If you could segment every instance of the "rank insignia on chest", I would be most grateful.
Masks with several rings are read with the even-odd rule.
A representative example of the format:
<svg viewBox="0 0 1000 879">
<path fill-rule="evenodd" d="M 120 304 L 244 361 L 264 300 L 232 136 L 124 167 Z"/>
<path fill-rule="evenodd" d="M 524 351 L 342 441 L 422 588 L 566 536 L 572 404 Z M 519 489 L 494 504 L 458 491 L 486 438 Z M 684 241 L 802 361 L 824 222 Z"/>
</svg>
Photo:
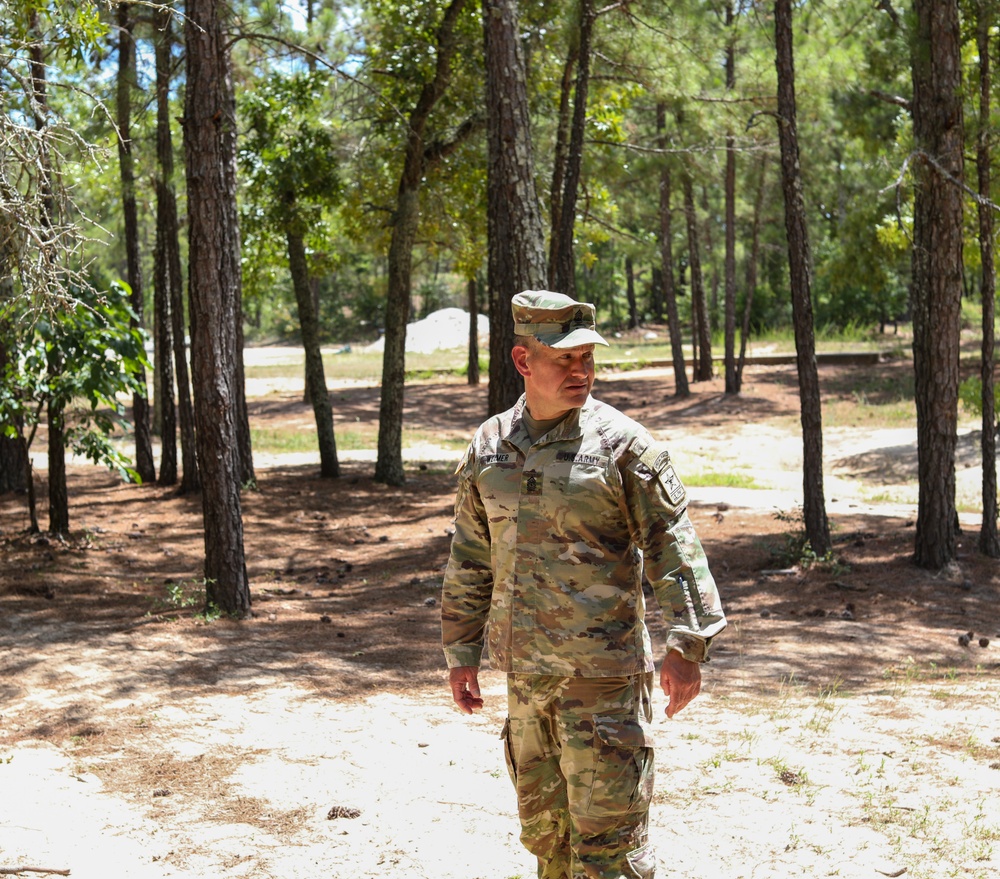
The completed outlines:
<svg viewBox="0 0 1000 879">
<path fill-rule="evenodd" d="M 542 487 L 542 479 L 541 474 L 536 471 L 525 471 L 523 475 L 523 489 L 526 494 L 540 494 Z"/>
</svg>

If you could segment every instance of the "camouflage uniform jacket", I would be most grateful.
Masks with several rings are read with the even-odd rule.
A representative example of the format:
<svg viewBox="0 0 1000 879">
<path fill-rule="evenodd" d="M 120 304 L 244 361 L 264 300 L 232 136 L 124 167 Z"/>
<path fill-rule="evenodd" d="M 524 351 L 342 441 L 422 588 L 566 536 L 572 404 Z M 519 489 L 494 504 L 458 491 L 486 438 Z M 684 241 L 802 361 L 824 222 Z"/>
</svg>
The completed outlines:
<svg viewBox="0 0 1000 879">
<path fill-rule="evenodd" d="M 654 670 L 650 640 L 644 620 L 643 566 L 668 624 L 667 648 L 676 648 L 693 661 L 705 661 L 711 638 L 726 626 L 716 586 L 699 540 L 686 513 L 687 497 L 664 447 L 634 420 L 592 398 L 533 444 L 521 417 L 525 401 L 523 396 L 513 408 L 481 425 L 460 466 L 451 554 L 443 582 L 442 630 L 447 666 L 479 666 L 487 630 L 492 667 L 505 672 L 588 677 L 619 676 Z"/>
</svg>

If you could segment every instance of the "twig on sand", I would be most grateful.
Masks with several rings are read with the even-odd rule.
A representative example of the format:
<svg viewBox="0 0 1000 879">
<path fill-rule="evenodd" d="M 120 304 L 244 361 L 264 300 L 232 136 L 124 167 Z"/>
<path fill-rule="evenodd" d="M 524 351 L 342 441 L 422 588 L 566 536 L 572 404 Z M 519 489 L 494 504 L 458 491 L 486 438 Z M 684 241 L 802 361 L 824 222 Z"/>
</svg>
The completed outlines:
<svg viewBox="0 0 1000 879">
<path fill-rule="evenodd" d="M 54 874 L 67 876 L 70 875 L 70 870 L 66 869 L 46 868 L 25 866 L 19 867 L 0 867 L 0 875 L 14 875 L 27 872 L 46 874 Z"/>
</svg>

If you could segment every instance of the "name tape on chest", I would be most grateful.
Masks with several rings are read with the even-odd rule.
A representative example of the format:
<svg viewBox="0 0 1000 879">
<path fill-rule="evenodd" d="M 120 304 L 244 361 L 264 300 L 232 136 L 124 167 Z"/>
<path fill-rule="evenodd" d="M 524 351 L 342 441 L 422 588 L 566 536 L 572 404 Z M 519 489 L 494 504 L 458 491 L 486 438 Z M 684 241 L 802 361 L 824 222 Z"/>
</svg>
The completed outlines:
<svg viewBox="0 0 1000 879">
<path fill-rule="evenodd" d="M 508 453 L 496 453 L 498 454 L 481 455 L 478 460 L 481 466 L 485 466 L 510 463 L 512 456 Z"/>
<path fill-rule="evenodd" d="M 556 461 L 596 466 L 604 466 L 606 459 L 601 456 L 578 453 L 567 451 L 561 451 L 556 454 Z"/>
</svg>

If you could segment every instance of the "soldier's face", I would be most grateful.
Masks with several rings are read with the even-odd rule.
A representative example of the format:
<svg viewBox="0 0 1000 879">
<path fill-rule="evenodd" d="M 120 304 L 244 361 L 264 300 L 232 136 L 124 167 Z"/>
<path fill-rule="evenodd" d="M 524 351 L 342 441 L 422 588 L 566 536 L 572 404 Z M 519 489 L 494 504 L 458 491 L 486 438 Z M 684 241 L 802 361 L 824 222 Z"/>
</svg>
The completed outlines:
<svg viewBox="0 0 1000 879">
<path fill-rule="evenodd" d="M 554 419 L 566 414 L 569 410 L 583 406 L 591 391 L 595 377 L 594 344 L 589 344 L 571 348 L 551 348 L 538 343 L 525 347 L 519 346 L 513 349 L 513 358 L 518 371 L 524 378 L 528 409 L 534 419 L 541 420 Z"/>
</svg>

